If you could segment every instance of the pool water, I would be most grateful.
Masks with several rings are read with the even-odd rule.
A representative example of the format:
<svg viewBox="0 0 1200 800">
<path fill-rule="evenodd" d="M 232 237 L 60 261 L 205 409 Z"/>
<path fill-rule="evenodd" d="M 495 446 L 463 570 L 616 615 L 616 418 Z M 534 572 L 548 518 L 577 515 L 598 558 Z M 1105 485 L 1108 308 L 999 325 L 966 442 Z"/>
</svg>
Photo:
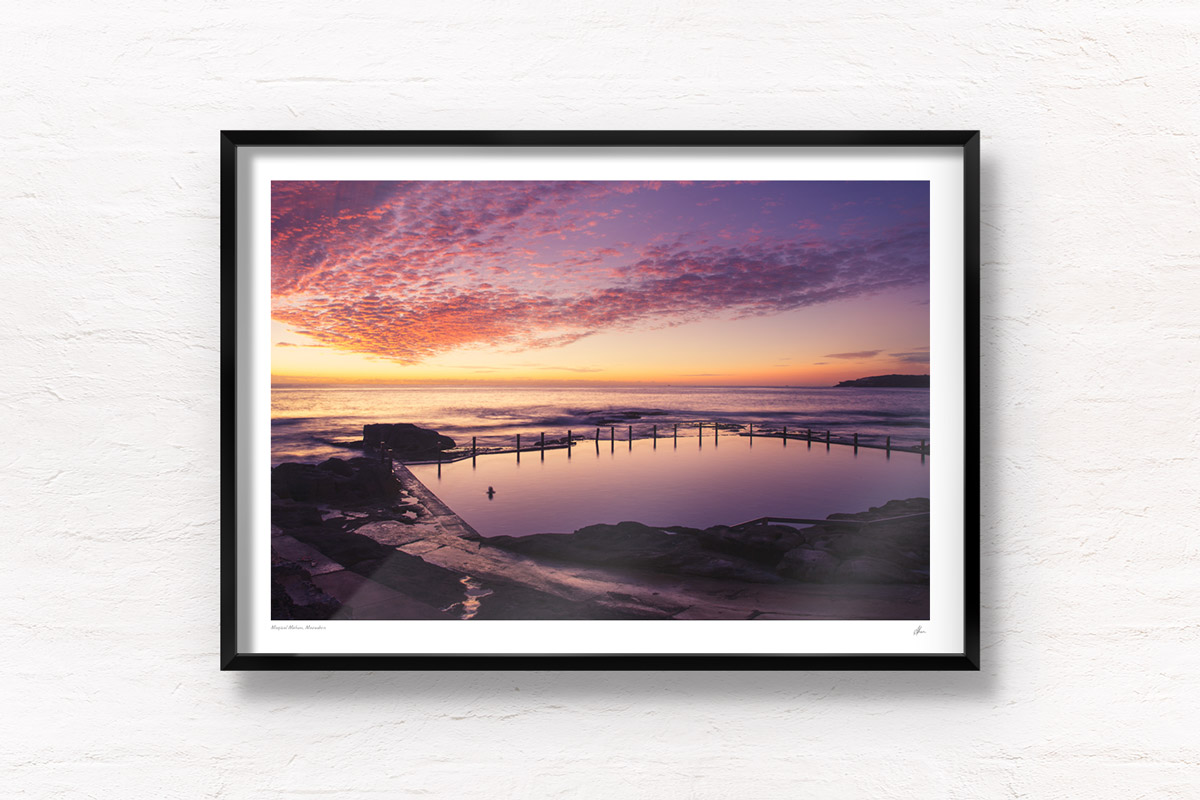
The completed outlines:
<svg viewBox="0 0 1200 800">
<path fill-rule="evenodd" d="M 919 454 L 832 445 L 822 443 L 722 434 L 714 438 L 711 428 L 701 437 L 692 431 L 690 437 L 608 441 L 585 441 L 567 449 L 489 455 L 442 465 L 430 464 L 410 466 L 416 477 L 483 536 L 567 533 L 589 525 L 633 520 L 655 527 L 733 525 L 762 516 L 824 518 L 833 512 L 860 512 L 894 499 L 930 496 L 928 464 Z"/>
</svg>

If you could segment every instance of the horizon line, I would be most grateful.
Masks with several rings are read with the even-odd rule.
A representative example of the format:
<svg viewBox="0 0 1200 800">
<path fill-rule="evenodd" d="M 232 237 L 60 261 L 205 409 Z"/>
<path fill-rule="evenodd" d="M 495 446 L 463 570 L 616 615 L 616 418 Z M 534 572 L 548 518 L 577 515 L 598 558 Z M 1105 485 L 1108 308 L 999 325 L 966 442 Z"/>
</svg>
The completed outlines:
<svg viewBox="0 0 1200 800">
<path fill-rule="evenodd" d="M 837 384 L 804 384 L 798 383 L 776 384 L 751 383 L 745 384 L 687 383 L 645 381 L 520 381 L 498 382 L 437 380 L 383 381 L 344 381 L 320 379 L 301 379 L 292 381 L 271 381 L 271 387 L 344 386 L 375 388 L 400 388 L 410 386 L 477 387 L 497 388 L 514 387 L 613 386 L 629 387 L 644 386 L 702 388 L 839 388 Z M 930 388 L 926 387 L 849 387 L 854 388 Z M 927 377 L 927 375 L 916 375 L 913 377 Z"/>
</svg>

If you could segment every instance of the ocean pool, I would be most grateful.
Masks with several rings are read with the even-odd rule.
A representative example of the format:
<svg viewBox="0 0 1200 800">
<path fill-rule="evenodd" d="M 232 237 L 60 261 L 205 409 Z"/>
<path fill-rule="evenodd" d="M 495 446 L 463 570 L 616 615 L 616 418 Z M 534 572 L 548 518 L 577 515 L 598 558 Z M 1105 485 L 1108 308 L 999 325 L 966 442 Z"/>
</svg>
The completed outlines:
<svg viewBox="0 0 1200 800">
<path fill-rule="evenodd" d="M 844 446 L 767 437 L 746 437 L 724 432 L 715 438 L 710 427 L 701 438 L 693 429 L 689 437 L 607 441 L 584 441 L 566 449 L 488 455 L 452 463 L 409 466 L 415 476 L 483 536 L 567 533 L 592 524 L 632 520 L 659 527 L 733 525 L 762 516 L 824 518 L 833 512 L 860 512 L 894 499 L 929 496 L 928 462 L 920 454 Z"/>
</svg>

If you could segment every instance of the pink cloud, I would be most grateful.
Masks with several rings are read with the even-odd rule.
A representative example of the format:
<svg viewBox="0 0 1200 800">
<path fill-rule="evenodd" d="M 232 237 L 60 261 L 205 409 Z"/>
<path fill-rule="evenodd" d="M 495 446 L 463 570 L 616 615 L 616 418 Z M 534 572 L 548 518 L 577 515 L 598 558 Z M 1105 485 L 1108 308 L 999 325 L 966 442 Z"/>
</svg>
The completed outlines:
<svg viewBox="0 0 1200 800">
<path fill-rule="evenodd" d="M 922 219 L 884 228 L 843 224 L 838 240 L 796 239 L 755 226 L 725 226 L 716 243 L 697 232 L 669 232 L 649 228 L 656 213 L 671 203 L 695 203 L 677 193 L 695 191 L 710 198 L 715 184 L 535 182 L 275 182 L 272 190 L 272 316 L 297 332 L 329 347 L 412 364 L 455 349 L 485 345 L 514 350 L 560 347 L 604 330 L 674 325 L 721 311 L 743 316 L 764 315 L 926 282 L 929 232 Z M 617 196 L 630 197 L 633 213 L 613 217 L 611 202 Z"/>
</svg>

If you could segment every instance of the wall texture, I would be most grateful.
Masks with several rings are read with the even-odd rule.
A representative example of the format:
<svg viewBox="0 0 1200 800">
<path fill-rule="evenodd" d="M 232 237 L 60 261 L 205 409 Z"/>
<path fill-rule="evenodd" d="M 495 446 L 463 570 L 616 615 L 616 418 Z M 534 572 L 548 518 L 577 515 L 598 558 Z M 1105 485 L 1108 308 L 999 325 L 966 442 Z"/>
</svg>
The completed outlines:
<svg viewBox="0 0 1200 800">
<path fill-rule="evenodd" d="M 1194 3 L 695 3 L 691 2 L 211 3 L 204 7 L 142 1 L 7 5 L 0 35 L 0 225 L 3 263 L 2 516 L 5 522 L 0 779 L 6 797 L 195 798 L 466 796 L 584 798 L 1196 797 L 1200 790 L 1200 756 L 1194 731 L 1200 682 L 1200 522 L 1197 513 L 1200 221 L 1200 31 Z M 983 129 L 984 669 L 980 674 L 224 674 L 217 672 L 218 504 L 218 130 L 222 128 L 978 128 Z"/>
</svg>

